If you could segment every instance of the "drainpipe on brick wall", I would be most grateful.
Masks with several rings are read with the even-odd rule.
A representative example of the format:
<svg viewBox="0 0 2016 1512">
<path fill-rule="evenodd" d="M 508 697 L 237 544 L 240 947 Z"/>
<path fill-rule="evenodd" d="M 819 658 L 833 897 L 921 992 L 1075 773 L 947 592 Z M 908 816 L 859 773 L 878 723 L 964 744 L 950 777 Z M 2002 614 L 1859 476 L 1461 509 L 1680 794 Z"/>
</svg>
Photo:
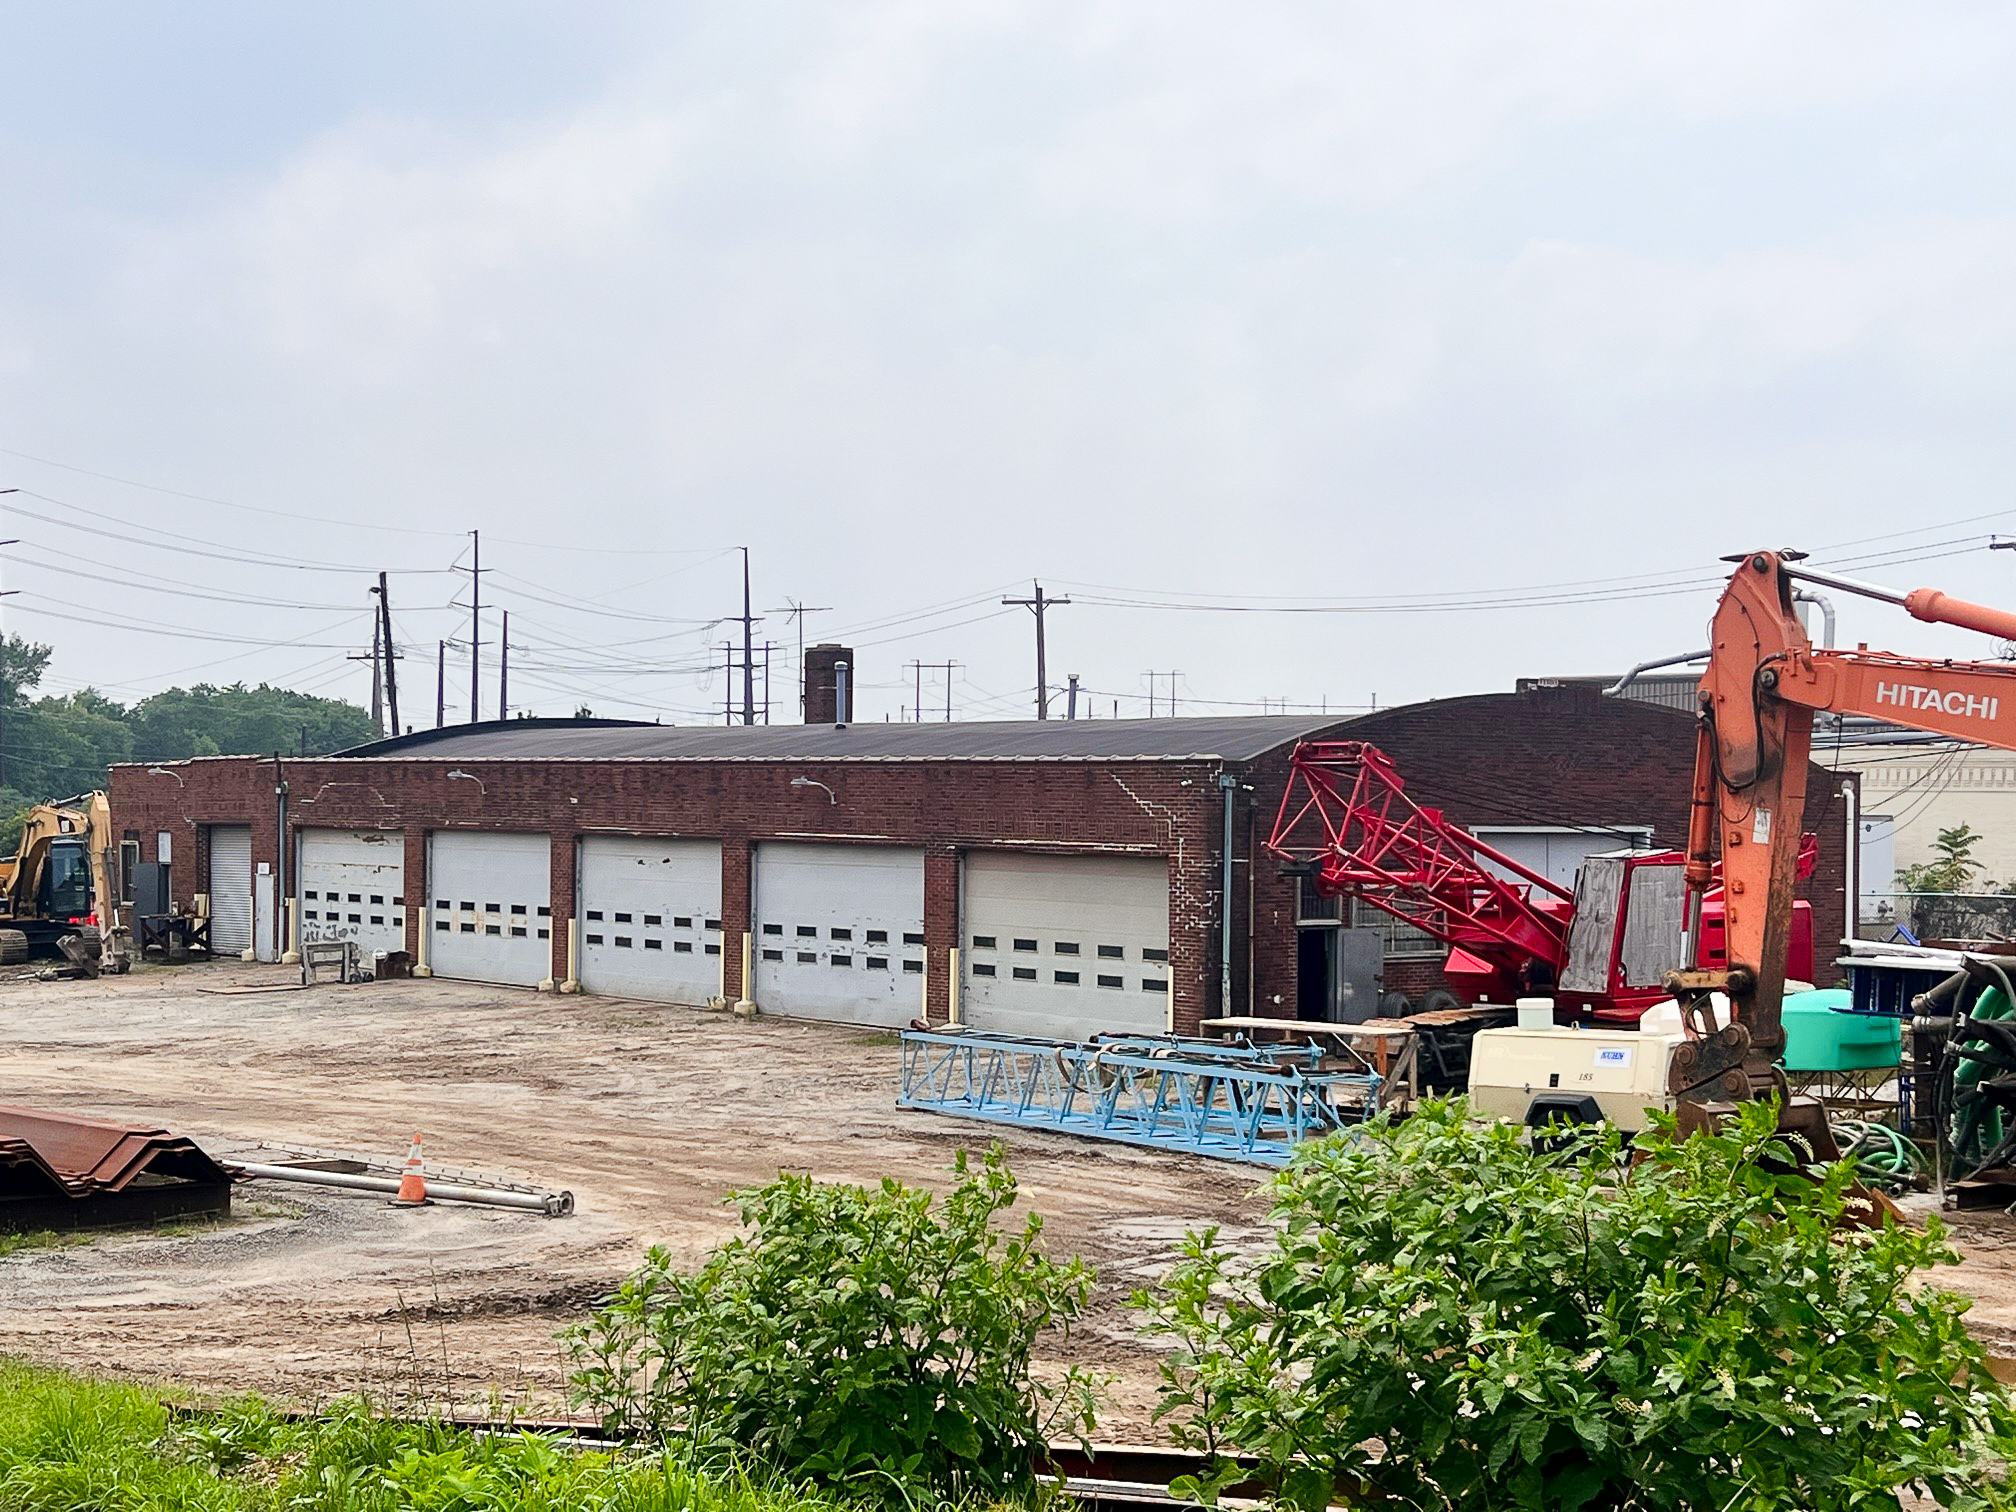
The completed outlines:
<svg viewBox="0 0 2016 1512">
<path fill-rule="evenodd" d="M 300 959 L 295 931 L 295 915 L 290 876 L 288 836 L 288 811 L 289 785 L 284 778 L 278 752 L 274 756 L 277 830 L 276 835 L 276 890 L 280 913 L 275 925 L 281 932 L 279 960 L 281 964 L 298 964 Z"/>
<path fill-rule="evenodd" d="M 1219 784 L 1223 797 L 1222 868 L 1221 899 L 1221 960 L 1219 1017 L 1231 1016 L 1232 1011 L 1232 937 L 1234 885 L 1234 796 L 1239 785 L 1234 775 L 1221 773 Z"/>
<path fill-rule="evenodd" d="M 1840 782 L 1840 792 L 1844 800 L 1846 819 L 1846 851 L 1844 855 L 1845 895 L 1843 925 L 1844 945 L 1859 937 L 1860 880 L 1861 876 L 1859 794 L 1857 785 L 1853 780 L 1845 779 Z"/>
</svg>

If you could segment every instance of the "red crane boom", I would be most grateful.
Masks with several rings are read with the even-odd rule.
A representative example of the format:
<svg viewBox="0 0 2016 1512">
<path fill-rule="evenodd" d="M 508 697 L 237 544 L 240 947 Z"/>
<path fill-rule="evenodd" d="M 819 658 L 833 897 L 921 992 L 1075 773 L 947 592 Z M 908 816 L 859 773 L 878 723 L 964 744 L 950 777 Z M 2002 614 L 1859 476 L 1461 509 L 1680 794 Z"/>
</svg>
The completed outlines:
<svg viewBox="0 0 2016 1512">
<path fill-rule="evenodd" d="M 1722 902 L 1719 889 L 1708 898 L 1693 945 L 1685 937 L 1684 856 L 1677 850 L 1619 852 L 1585 858 L 1580 898 L 1410 797 L 1391 757 L 1366 741 L 1304 742 L 1292 753 L 1291 776 L 1266 847 L 1325 895 L 1354 897 L 1450 946 L 1443 977 L 1465 999 L 1506 1003 L 1524 994 L 1552 995 L 1570 1012 L 1630 1023 L 1667 994 L 1666 973 L 1694 963 L 1722 964 Z M 1811 913 L 1803 902 L 1794 912 L 1794 961 L 1808 974 L 1812 969 Z M 1818 847 L 1810 834 L 1796 852 L 1797 876 L 1811 875 Z"/>
</svg>

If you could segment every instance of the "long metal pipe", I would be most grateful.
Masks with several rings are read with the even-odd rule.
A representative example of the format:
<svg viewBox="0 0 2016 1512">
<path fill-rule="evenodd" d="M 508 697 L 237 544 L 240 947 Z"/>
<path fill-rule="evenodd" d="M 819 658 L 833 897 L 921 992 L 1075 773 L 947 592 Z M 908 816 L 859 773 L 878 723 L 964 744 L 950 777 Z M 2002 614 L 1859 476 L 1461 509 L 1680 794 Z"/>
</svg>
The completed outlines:
<svg viewBox="0 0 2016 1512">
<path fill-rule="evenodd" d="M 1822 648 L 1831 650 L 1836 646 L 1836 614 L 1831 602 L 1823 595 L 1798 587 L 1791 594 L 1793 602 L 1811 604 L 1817 608 L 1822 618 Z"/>
<path fill-rule="evenodd" d="M 549 1217 L 570 1216 L 575 1209 L 572 1192 L 525 1192 L 428 1182 L 428 1196 L 458 1202 L 542 1212 Z M 397 1193 L 400 1183 L 398 1178 L 318 1170 L 296 1166 L 274 1165 L 232 1161 L 229 1165 L 255 1178 L 392 1195 Z"/>
<path fill-rule="evenodd" d="M 1603 690 L 1604 695 L 1612 697 L 1621 696 L 1642 673 L 1699 660 L 1705 660 L 1711 653 L 1705 649 L 1699 652 L 1687 653 L 1641 663 L 1633 667 L 1614 683 Z"/>
</svg>

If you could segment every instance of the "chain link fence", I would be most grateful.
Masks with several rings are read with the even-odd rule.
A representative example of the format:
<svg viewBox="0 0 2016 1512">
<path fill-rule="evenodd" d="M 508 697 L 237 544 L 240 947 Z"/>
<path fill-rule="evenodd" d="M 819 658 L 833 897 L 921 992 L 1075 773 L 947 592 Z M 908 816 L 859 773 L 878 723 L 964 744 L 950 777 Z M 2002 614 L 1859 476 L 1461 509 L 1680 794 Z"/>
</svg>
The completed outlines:
<svg viewBox="0 0 2016 1512">
<path fill-rule="evenodd" d="M 1898 892 L 1863 896 L 1857 933 L 1863 939 L 1885 940 L 1899 937 L 1900 929 L 1919 941 L 1944 940 L 2016 940 L 2016 893 L 1954 893 Z"/>
</svg>

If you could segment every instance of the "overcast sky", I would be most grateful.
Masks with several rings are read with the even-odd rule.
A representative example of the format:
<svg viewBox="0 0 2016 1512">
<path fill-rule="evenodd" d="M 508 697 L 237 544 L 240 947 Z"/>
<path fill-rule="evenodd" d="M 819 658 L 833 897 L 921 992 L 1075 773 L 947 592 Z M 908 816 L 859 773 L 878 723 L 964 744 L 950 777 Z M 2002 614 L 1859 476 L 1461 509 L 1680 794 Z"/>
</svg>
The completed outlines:
<svg viewBox="0 0 2016 1512">
<path fill-rule="evenodd" d="M 125 699 L 182 681 L 248 679 L 365 698 L 370 572 L 390 568 L 408 718 L 431 724 L 436 641 L 468 636 L 467 530 L 483 531 L 484 601 L 512 610 L 512 706 L 694 721 L 719 708 L 718 646 L 740 606 L 739 545 L 753 548 L 755 608 L 817 604 L 808 632 L 858 647 L 864 718 L 908 710 L 912 660 L 958 662 L 953 708 L 965 718 L 1026 712 L 1034 679 L 1030 614 L 997 603 L 1035 578 L 1076 601 L 1050 616 L 1051 677 L 1081 673 L 1101 715 L 1145 712 L 1146 670 L 1176 671 L 1182 712 L 1233 712 L 1267 698 L 1351 706 L 1505 688 L 1519 675 L 1601 672 L 1700 644 L 1724 553 L 1791 544 L 1864 576 L 2016 605 L 2016 553 L 1987 553 L 1989 533 L 2016 535 L 2016 13 L 1992 4 L 1245 3 L 453 4 L 30 4 L 0 3 L 0 486 L 9 486 L 6 627 L 57 646 L 55 690 L 93 684 Z M 1907 651 L 1992 652 L 1978 641 L 1844 601 L 1844 636 Z M 796 718 L 790 650 L 773 660 L 775 718 Z M 450 653 L 450 717 L 467 717 L 467 656 Z M 485 612 L 485 715 L 495 714 L 495 619 Z M 770 613 L 756 635 L 793 647 L 797 628 Z M 943 673 L 925 674 L 927 715 L 943 715 Z"/>
</svg>

